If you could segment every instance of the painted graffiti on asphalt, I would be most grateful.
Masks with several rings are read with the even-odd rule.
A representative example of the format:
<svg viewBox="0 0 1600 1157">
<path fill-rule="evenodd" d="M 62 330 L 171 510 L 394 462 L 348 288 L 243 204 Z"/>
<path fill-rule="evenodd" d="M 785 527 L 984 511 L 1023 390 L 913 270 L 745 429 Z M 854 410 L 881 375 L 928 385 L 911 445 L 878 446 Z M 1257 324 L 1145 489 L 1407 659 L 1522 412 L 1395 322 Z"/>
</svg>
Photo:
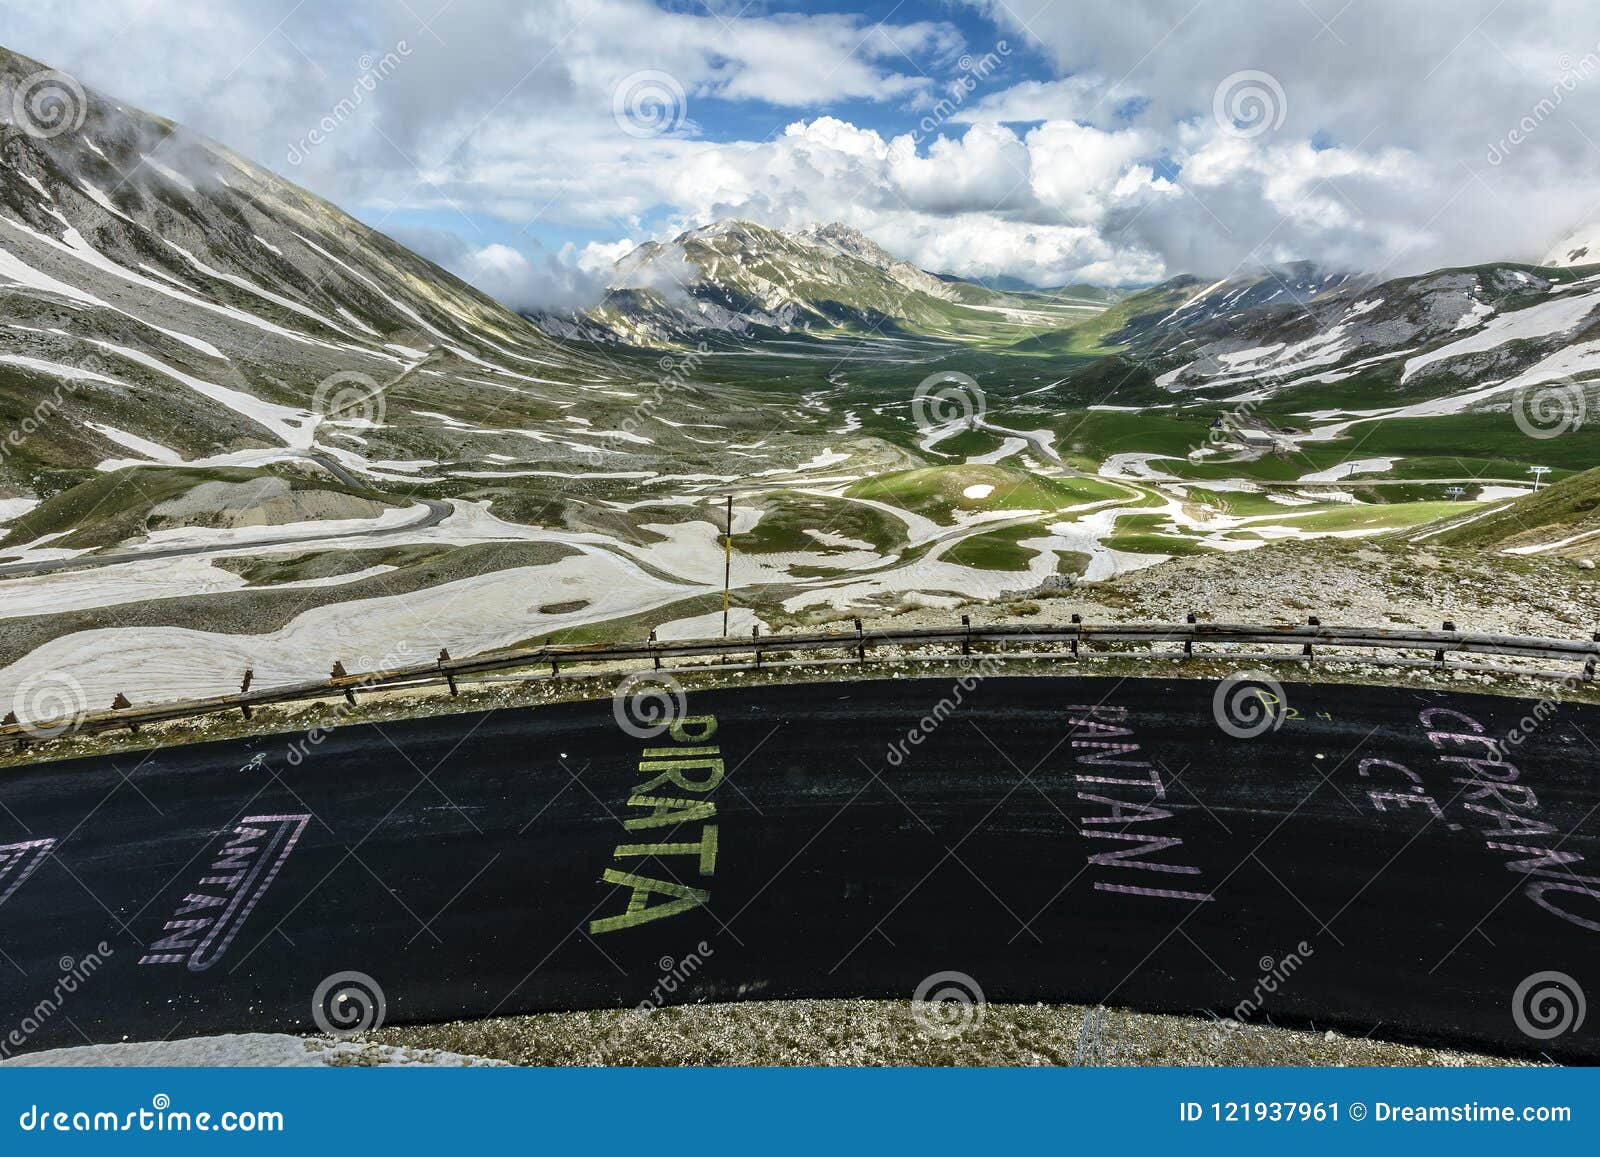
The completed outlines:
<svg viewBox="0 0 1600 1157">
<path fill-rule="evenodd" d="M 1373 810 L 1385 812 L 1421 809 L 1448 830 L 1477 829 L 1487 849 L 1507 858 L 1506 869 L 1529 878 L 1522 891 L 1534 904 L 1570 924 L 1600 932 L 1600 875 L 1579 875 L 1574 866 L 1585 860 L 1581 853 L 1561 848 L 1567 834 L 1543 817 L 1537 792 L 1521 780 L 1521 770 L 1505 758 L 1498 739 L 1481 722 L 1458 710 L 1431 706 L 1418 715 L 1442 771 L 1450 775 L 1447 805 L 1468 814 L 1459 823 L 1444 809 L 1419 773 L 1393 759 L 1369 758 L 1361 761 L 1357 774 L 1377 784 L 1366 793 Z"/>
<path fill-rule="evenodd" d="M 56 842 L 54 838 L 42 838 L 0 846 L 0 906 L 5 903 L 27 880 L 50 853 Z"/>
<path fill-rule="evenodd" d="M 190 971 L 202 971 L 214 966 L 224 955 L 257 904 L 266 893 L 297 844 L 311 816 L 307 814 L 246 816 L 224 833 L 224 844 L 194 888 L 181 898 L 171 919 L 162 926 L 166 935 L 153 941 L 138 963 L 142 965 L 186 964 Z"/>
<path fill-rule="evenodd" d="M 1073 705 L 1068 707 L 1074 765 L 1081 769 L 1075 776 L 1078 799 L 1098 810 L 1079 819 L 1079 831 L 1086 839 L 1106 841 L 1113 846 L 1088 853 L 1088 865 L 1095 876 L 1093 887 L 1098 891 L 1158 899 L 1210 902 L 1213 894 L 1197 887 L 1178 888 L 1172 884 L 1200 877 L 1200 867 L 1156 856 L 1181 848 L 1185 840 L 1165 829 L 1142 827 L 1129 831 L 1133 825 L 1158 825 L 1173 818 L 1174 812 L 1157 804 L 1166 800 L 1167 787 L 1158 768 L 1142 755 L 1124 707 L 1101 705 Z M 1125 876 L 1125 872 L 1154 873 L 1155 877 Z M 1172 877 L 1189 877 L 1179 882 Z"/>
<path fill-rule="evenodd" d="M 601 882 L 628 891 L 624 911 L 590 920 L 591 935 L 627 929 L 706 905 L 710 898 L 710 888 L 692 886 L 646 873 L 662 870 L 649 865 L 671 858 L 705 885 L 714 874 L 718 850 L 717 804 L 708 797 L 723 780 L 724 764 L 719 747 L 710 743 L 718 728 L 714 715 L 689 716 L 672 724 L 666 733 L 674 745 L 646 747 L 637 768 L 640 778 L 625 804 L 636 811 L 623 821 L 624 830 L 644 834 L 615 846 L 612 859 L 625 862 L 626 869 L 606 868 Z M 670 839 L 685 824 L 699 824 L 698 840 Z"/>
</svg>

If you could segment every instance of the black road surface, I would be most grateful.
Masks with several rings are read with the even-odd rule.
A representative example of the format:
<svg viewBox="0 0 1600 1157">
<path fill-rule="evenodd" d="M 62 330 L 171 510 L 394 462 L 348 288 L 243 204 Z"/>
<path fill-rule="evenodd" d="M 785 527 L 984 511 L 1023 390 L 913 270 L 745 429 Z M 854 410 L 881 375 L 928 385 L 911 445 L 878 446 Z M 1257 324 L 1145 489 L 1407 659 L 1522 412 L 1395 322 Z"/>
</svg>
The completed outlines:
<svg viewBox="0 0 1600 1157">
<path fill-rule="evenodd" d="M 1600 994 L 1600 709 L 1566 706 L 1519 725 L 1531 702 L 1435 692 L 1315 684 L 1225 697 L 1269 729 L 1235 738 L 1216 722 L 1216 682 L 993 677 L 844 683 L 692 693 L 678 730 L 643 739 L 622 729 L 611 700 L 362 726 L 16 769 L 0 777 L 0 1052 L 223 1031 L 312 1029 L 319 1005 L 334 1028 L 358 1019 L 379 991 L 390 1023 L 544 1010 L 807 996 L 933 997 L 1071 1001 L 1218 1015 L 1589 1062 L 1600 1060 L 1600 1012 L 1578 1024 L 1579 993 Z M 1516 726 L 1530 733 L 1496 760 L 1490 747 Z"/>
</svg>

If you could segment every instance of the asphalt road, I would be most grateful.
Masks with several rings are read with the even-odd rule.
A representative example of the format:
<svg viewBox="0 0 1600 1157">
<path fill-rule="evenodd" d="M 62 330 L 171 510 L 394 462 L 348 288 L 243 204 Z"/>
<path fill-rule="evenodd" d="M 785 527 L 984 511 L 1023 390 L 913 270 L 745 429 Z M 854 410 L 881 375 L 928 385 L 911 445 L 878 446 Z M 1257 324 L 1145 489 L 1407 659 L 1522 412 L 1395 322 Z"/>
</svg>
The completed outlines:
<svg viewBox="0 0 1600 1157">
<path fill-rule="evenodd" d="M 1600 1013 L 1552 1035 L 1529 1035 L 1519 1022 L 1542 1034 L 1562 1019 L 1542 972 L 1600 994 L 1600 709 L 1562 706 L 1499 764 L 1473 763 L 1532 706 L 1529 702 L 1412 690 L 1288 685 L 1260 736 L 1233 738 L 1213 716 L 1215 682 L 992 677 L 963 690 L 947 678 L 693 693 L 678 733 L 640 739 L 622 730 L 608 701 L 428 719 L 93 759 L 6 772 L 0 790 L 0 1051 L 235 1030 L 310 1030 L 319 989 L 335 1024 L 362 1011 L 362 997 L 334 975 L 361 972 L 378 987 L 390 1023 L 527 1011 L 753 998 L 983 993 L 989 1001 L 1062 1000 L 1219 1015 L 1580 1061 L 1600 1061 Z"/>
</svg>

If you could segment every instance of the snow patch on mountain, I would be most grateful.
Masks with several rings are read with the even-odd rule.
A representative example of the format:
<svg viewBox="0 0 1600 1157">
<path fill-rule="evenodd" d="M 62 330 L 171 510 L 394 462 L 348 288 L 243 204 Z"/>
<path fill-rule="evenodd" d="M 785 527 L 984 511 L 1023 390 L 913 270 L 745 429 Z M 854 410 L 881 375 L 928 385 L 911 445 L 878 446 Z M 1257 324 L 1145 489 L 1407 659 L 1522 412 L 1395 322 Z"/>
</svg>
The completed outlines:
<svg viewBox="0 0 1600 1157">
<path fill-rule="evenodd" d="M 1552 248 L 1539 263 L 1546 268 L 1564 268 L 1600 264 L 1600 222 L 1586 224 Z"/>
<path fill-rule="evenodd" d="M 1558 298 L 1496 317 L 1472 335 L 1410 359 L 1405 364 L 1401 377 L 1403 384 L 1429 366 L 1470 354 L 1492 350 L 1512 341 L 1542 338 L 1568 332 L 1585 320 L 1600 302 L 1600 292 L 1578 296 Z"/>
</svg>

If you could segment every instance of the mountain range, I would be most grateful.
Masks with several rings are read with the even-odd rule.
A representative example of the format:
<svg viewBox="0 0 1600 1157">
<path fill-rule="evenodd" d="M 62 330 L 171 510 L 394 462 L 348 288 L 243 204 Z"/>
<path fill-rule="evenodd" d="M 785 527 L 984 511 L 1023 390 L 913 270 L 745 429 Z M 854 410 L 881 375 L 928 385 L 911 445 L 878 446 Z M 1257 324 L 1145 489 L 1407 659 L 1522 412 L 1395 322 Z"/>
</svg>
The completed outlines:
<svg viewBox="0 0 1600 1157">
<path fill-rule="evenodd" d="M 1599 370 L 1600 303 L 1600 247 L 1591 268 L 1582 231 L 1540 264 L 1507 262 L 1404 276 L 1329 271 L 1301 261 L 1210 280 L 1184 275 L 1134 293 L 1073 286 L 1052 290 L 1001 290 L 923 270 L 893 256 L 855 229 L 837 222 L 788 232 L 747 221 L 725 220 L 632 250 L 615 264 L 604 301 L 578 316 L 533 318 L 552 333 L 614 343 L 685 349 L 700 342 L 755 344 L 794 334 L 849 336 L 893 354 L 953 344 L 1037 355 L 1128 358 L 1149 371 L 1150 401 L 1162 394 L 1212 400 L 1238 395 L 1273 396 L 1305 387 L 1322 399 L 1396 410 L 1443 396 L 1460 398 L 1433 411 L 1445 414 L 1487 402 L 1503 406 L 1517 388 L 1581 379 Z"/>
<path fill-rule="evenodd" d="M 32 437 L 6 455 L 8 477 L 80 469 L 156 446 L 189 462 L 250 463 L 253 451 L 321 451 L 353 468 L 453 454 L 451 426 L 493 411 L 518 428 L 558 419 L 577 389 L 603 393 L 616 376 L 619 349 L 686 349 L 705 341 L 758 347 L 796 337 L 852 338 L 857 353 L 915 360 L 962 348 L 1081 358 L 1128 357 L 1148 372 L 1156 394 L 1209 398 L 1310 388 L 1323 403 L 1345 397 L 1401 406 L 1443 395 L 1471 398 L 1472 391 L 1589 374 L 1598 365 L 1600 287 L 1578 262 L 1587 250 L 1580 232 L 1542 267 L 1509 263 L 1396 278 L 1332 272 L 1301 264 L 1208 281 L 1184 276 L 1129 295 L 1079 286 L 1043 291 L 1000 290 L 919 269 L 838 222 L 789 232 L 746 221 L 726 220 L 636 248 L 616 263 L 606 300 L 579 316 L 522 318 L 387 237 L 216 143 L 87 90 L 79 129 L 46 138 L 11 130 L 0 148 L 0 276 L 5 282 L 0 360 L 7 378 L 2 419 L 17 424 L 65 381 L 76 382 L 73 436 Z M 340 416 L 321 413 L 330 392 L 345 400 L 410 398 L 411 410 L 450 417 L 362 431 Z M 46 66 L 5 53 L 0 71 L 9 90 Z M 485 452 L 527 448 L 525 436 L 510 435 Z M 577 451 L 553 431 L 545 447 Z"/>
<path fill-rule="evenodd" d="M 916 268 L 842 222 L 789 230 L 729 219 L 638 246 L 614 265 L 605 299 L 581 314 L 522 316 L 325 201 L 212 140 L 71 82 L 72 117 L 47 131 L 19 120 L 12 94 L 51 70 L 3 49 L 0 56 L 0 298 L 0 695 L 31 673 L 62 668 L 107 702 L 136 654 L 145 694 L 209 694 L 247 669 L 280 680 L 324 674 L 333 656 L 378 655 L 395 643 L 461 652 L 541 638 L 705 630 L 720 621 L 725 495 L 736 495 L 732 580 L 744 626 L 819 622 L 869 611 L 1022 596 L 1190 555 L 1252 549 L 1284 537 L 1458 534 L 1487 502 L 1509 549 L 1575 556 L 1589 550 L 1592 482 L 1524 507 L 1530 467 L 1562 486 L 1596 461 L 1586 416 L 1600 413 L 1600 274 L 1580 233 L 1553 259 L 1392 276 L 1293 264 L 1212 278 L 1178 277 L 1138 291 L 1003 288 Z"/>
<path fill-rule="evenodd" d="M 876 337 L 923 337 L 951 341 L 1016 338 L 1041 330 L 1070 326 L 1104 309 L 1119 293 L 1078 285 L 1051 291 L 996 290 L 968 280 L 933 274 L 896 257 L 854 228 L 838 222 L 789 231 L 731 218 L 682 233 L 668 242 L 646 242 L 618 260 L 608 276 L 605 298 L 578 318 L 535 318 L 553 331 L 624 343 L 671 346 L 709 339 L 748 341 L 806 331 L 843 331 Z"/>
</svg>

